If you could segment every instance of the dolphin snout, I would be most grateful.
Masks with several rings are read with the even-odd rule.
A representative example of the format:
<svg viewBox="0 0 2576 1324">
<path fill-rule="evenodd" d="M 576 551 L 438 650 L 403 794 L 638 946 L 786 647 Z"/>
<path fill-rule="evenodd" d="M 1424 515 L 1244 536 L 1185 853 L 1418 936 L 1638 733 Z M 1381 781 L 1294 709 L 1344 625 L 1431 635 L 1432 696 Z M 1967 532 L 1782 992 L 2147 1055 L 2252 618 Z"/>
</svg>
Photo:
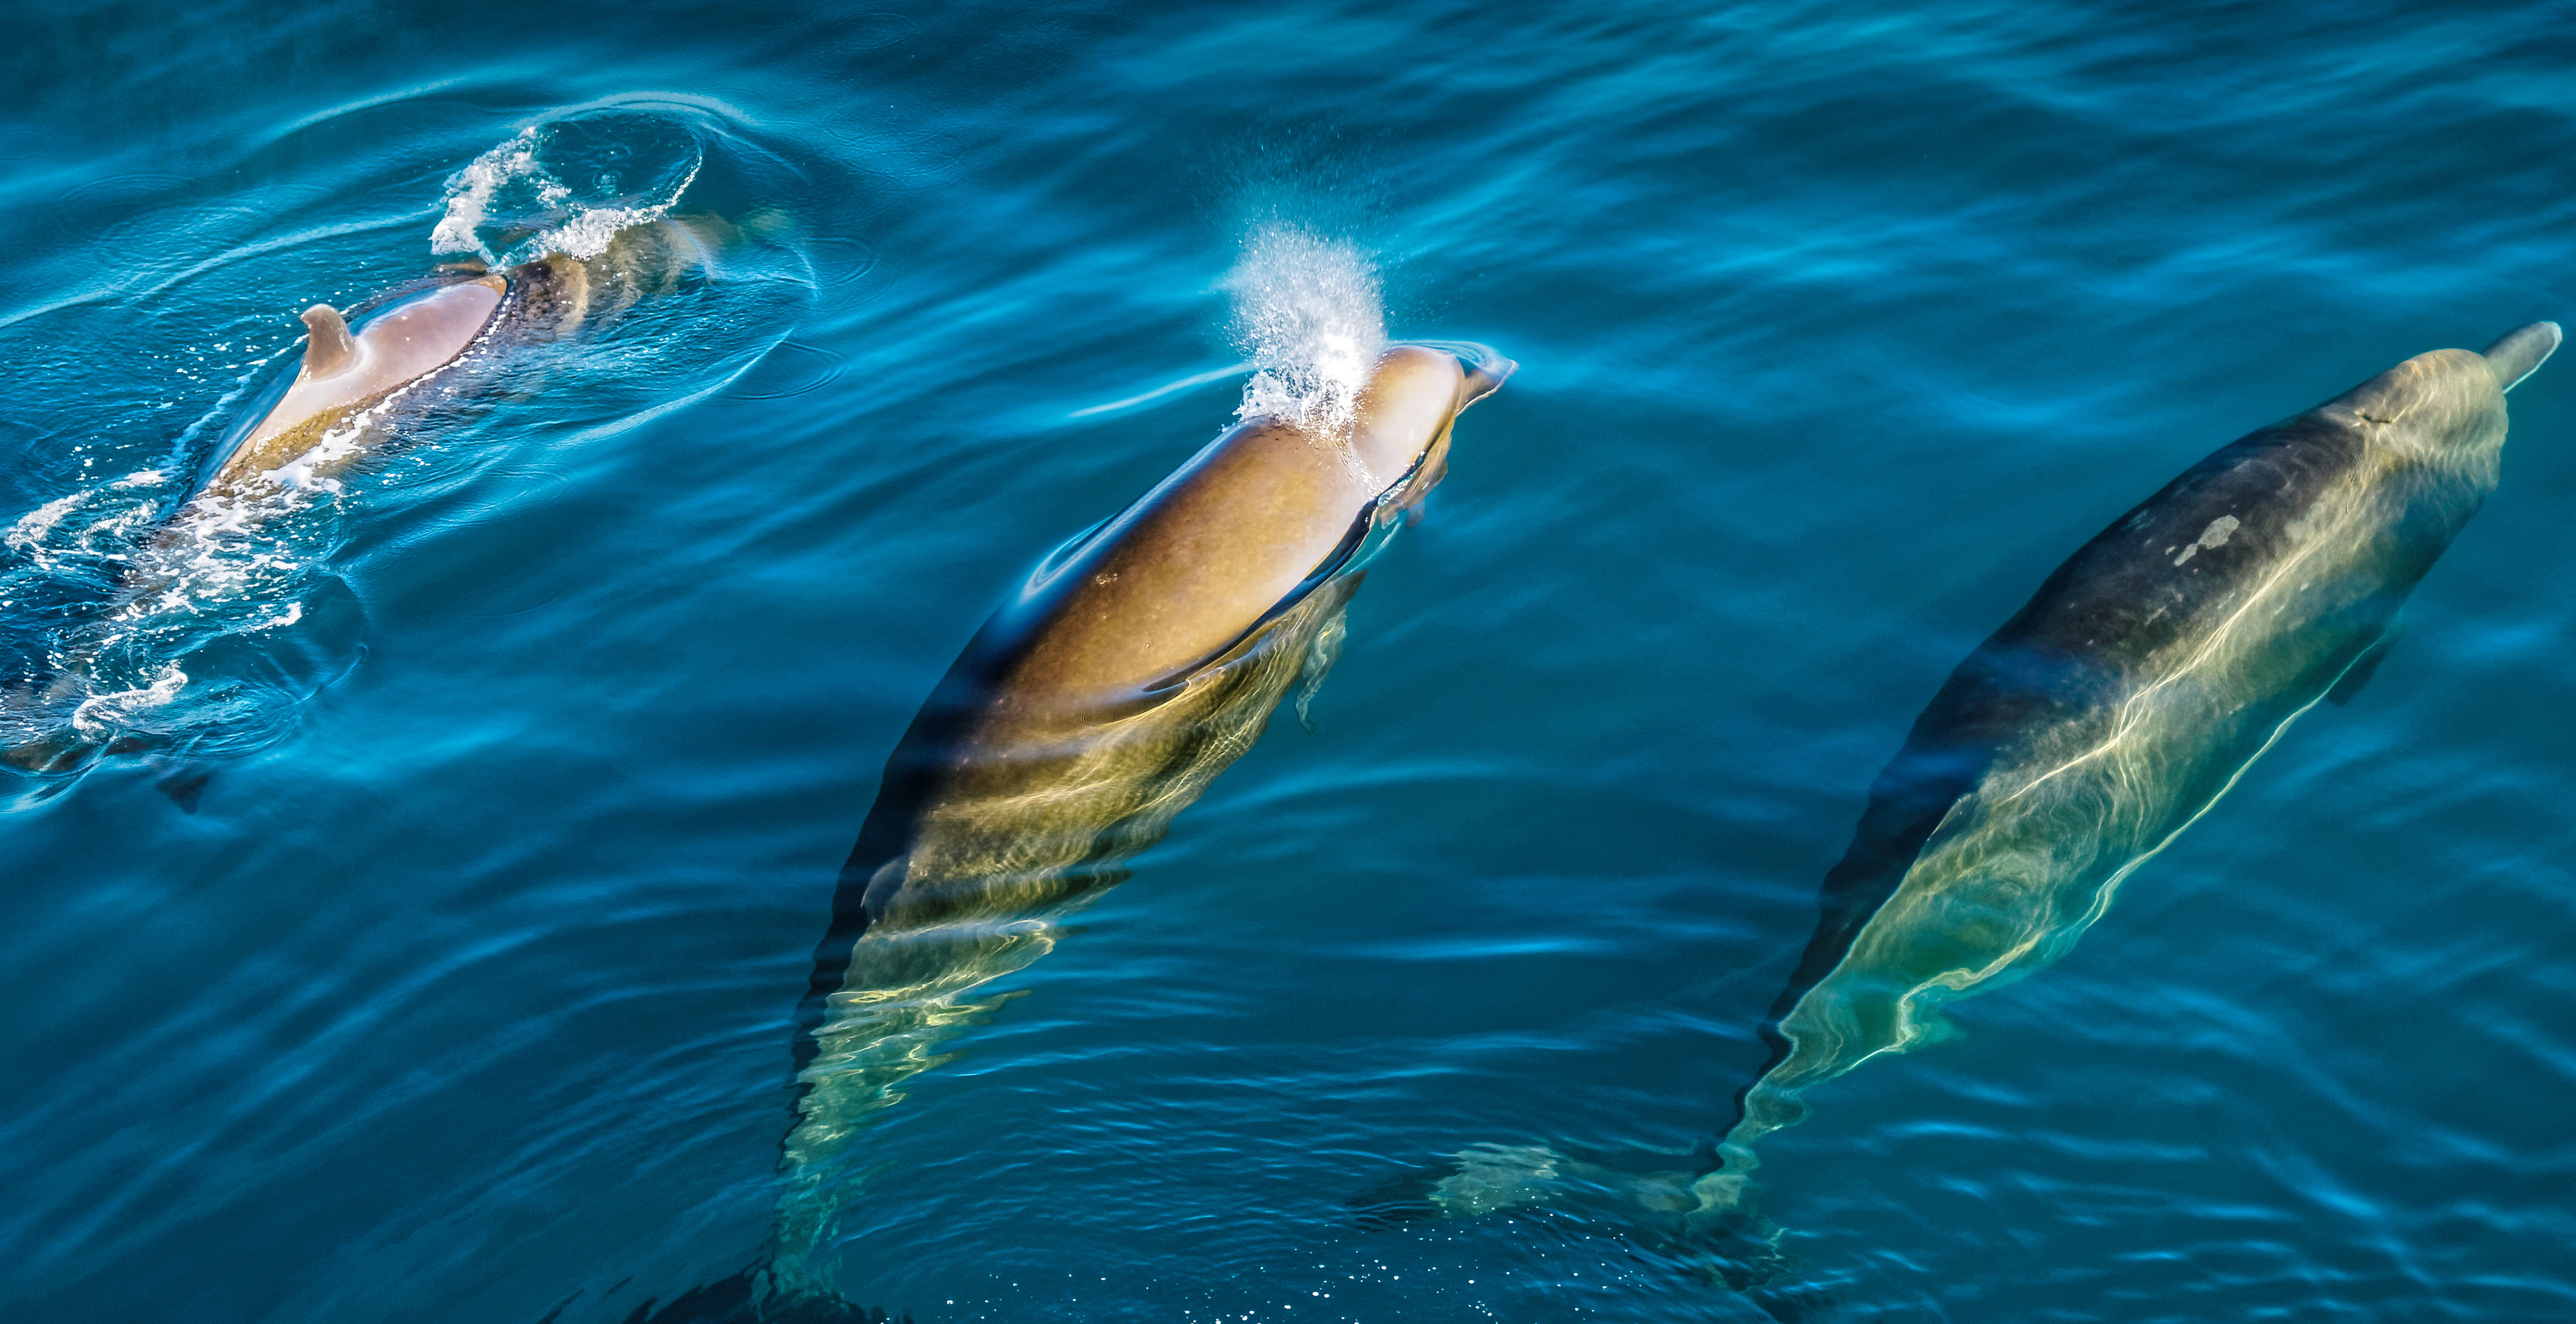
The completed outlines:
<svg viewBox="0 0 2576 1324">
<path fill-rule="evenodd" d="M 2508 391 L 2540 366 L 2562 342 L 2561 328 L 2554 322 L 2543 321 L 2527 325 L 2508 333 L 2482 351 L 2498 383 L 2499 389 Z"/>
<path fill-rule="evenodd" d="M 1465 377 L 1456 408 L 1461 411 L 1498 389 L 1517 369 L 1517 363 L 1486 346 L 1469 342 L 1450 347 L 1457 353 L 1465 370 Z"/>
</svg>

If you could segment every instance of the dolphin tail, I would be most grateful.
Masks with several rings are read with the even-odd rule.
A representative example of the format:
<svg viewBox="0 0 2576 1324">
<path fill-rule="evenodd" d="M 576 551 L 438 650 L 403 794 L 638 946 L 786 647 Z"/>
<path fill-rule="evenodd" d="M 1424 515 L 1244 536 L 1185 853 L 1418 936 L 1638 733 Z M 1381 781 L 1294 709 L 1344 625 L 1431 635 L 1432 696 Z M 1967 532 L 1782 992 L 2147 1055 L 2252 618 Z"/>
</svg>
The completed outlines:
<svg viewBox="0 0 2576 1324">
<path fill-rule="evenodd" d="M 2483 355 L 2497 379 L 2500 390 L 2508 391 L 2540 366 L 2562 342 L 2561 328 L 2554 322 L 2542 321 L 2525 326 L 2508 333 L 2486 348 Z"/>
<path fill-rule="evenodd" d="M 1362 1228 L 1388 1228 L 1411 1222 L 1507 1215 L 1564 1220 L 1623 1240 L 1704 1281 L 1723 1283 L 1769 1309 L 1768 1298 L 1789 1291 L 1802 1265 L 1781 1245 L 1789 1230 L 1761 1213 L 1750 1183 L 1741 1172 L 1656 1169 L 1581 1159 L 1544 1145 L 1507 1145 L 1487 1143 L 1446 1156 L 1447 1162 L 1402 1171 L 1346 1202 Z M 1697 1162 L 1714 1163 L 1713 1153 Z"/>
</svg>

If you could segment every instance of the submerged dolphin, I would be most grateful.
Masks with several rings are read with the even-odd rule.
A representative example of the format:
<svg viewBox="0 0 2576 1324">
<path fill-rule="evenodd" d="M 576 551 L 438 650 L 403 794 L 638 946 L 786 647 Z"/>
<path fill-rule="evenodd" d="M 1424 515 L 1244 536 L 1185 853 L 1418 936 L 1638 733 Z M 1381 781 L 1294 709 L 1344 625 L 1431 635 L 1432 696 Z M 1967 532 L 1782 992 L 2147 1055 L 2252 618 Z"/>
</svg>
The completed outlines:
<svg viewBox="0 0 2576 1324">
<path fill-rule="evenodd" d="M 2348 701 L 2385 654 L 2397 609 L 2498 482 L 2508 391 L 2558 347 L 2560 328 L 2540 322 L 2505 335 L 2482 354 L 2441 349 L 2408 360 L 2322 405 L 2224 446 L 2113 523 L 2055 571 L 2030 602 L 1954 671 L 1875 784 L 1852 845 L 1824 881 L 1821 922 L 1765 1026 L 1772 1057 L 1738 1098 L 1739 1117 L 1716 1149 L 1723 1166 L 1693 1183 L 1696 1219 L 1747 1226 L 1755 1141 L 1806 1116 L 1800 1093 L 1880 1053 L 1900 1051 L 1940 1034 L 1937 1005 L 2056 960 L 2106 911 L 2119 884 L 2210 808 L 2297 717 L 2323 700 Z"/>
<path fill-rule="evenodd" d="M 841 879 L 799 1023 L 796 1120 L 782 1147 L 782 1191 L 767 1281 L 788 1301 L 820 1291 L 810 1259 L 824 1246 L 847 1179 L 844 1149 L 907 1078 L 938 1061 L 938 1041 L 992 1006 L 966 1000 L 972 989 L 1030 964 L 1059 940 L 1058 917 L 1126 875 L 1121 861 L 1162 837 L 1171 819 L 1258 737 L 1275 705 L 1294 683 L 1318 684 L 1341 642 L 1342 614 L 1368 560 L 1443 476 L 1456 413 L 1497 387 L 1515 365 L 1480 349 L 1399 345 L 1377 360 L 1346 436 L 1264 414 L 1233 427 L 1122 512 L 1047 557 L 975 635 L 899 741 Z"/>
<path fill-rule="evenodd" d="M 1533 1146 L 1472 1148 L 1427 1194 L 1434 1210 L 1457 1215 L 1584 1195 L 1681 1219 L 1681 1231 L 1732 1241 L 1735 1264 L 1711 1266 L 1742 1284 L 1782 1268 L 1750 1199 L 1755 1141 L 1806 1116 L 1800 1093 L 1880 1053 L 1901 1051 L 1938 1033 L 1937 1004 L 2035 969 L 2066 952 L 2109 905 L 2119 884 L 2207 810 L 2295 718 L 2323 699 L 2349 699 L 2384 653 L 2396 610 L 2497 483 L 2508 390 L 2556 349 L 2559 327 L 2542 322 L 2510 333 L 2480 354 L 2444 349 L 2415 357 L 2320 406 L 2222 447 L 2124 515 L 2056 570 L 2027 605 L 1954 671 L 1875 784 L 1853 843 L 1824 881 L 1821 922 L 1764 1027 L 1771 1059 L 1738 1097 L 1738 1115 L 1703 1173 L 1628 1174 Z"/>
</svg>

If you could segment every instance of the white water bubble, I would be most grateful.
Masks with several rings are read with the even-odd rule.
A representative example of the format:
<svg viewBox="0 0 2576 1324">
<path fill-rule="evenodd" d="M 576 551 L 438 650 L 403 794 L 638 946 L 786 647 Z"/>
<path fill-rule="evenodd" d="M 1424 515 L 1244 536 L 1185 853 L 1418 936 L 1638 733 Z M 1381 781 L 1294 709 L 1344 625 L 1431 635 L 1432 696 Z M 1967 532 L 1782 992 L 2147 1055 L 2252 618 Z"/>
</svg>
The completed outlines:
<svg viewBox="0 0 2576 1324">
<path fill-rule="evenodd" d="M 77 491 L 47 502 L 20 518 L 5 536 L 5 545 L 14 548 L 32 550 L 40 545 L 58 523 L 89 495 L 84 491 Z"/>
<path fill-rule="evenodd" d="M 1224 286 L 1233 295 L 1234 337 L 1256 370 L 1246 387 L 1239 416 L 1277 415 L 1337 442 L 1345 439 L 1356 420 L 1357 399 L 1386 343 L 1382 294 L 1375 268 L 1354 245 L 1292 224 L 1272 223 L 1253 230 Z"/>
<path fill-rule="evenodd" d="M 703 148 L 688 127 L 664 116 L 630 112 L 613 112 L 529 126 L 483 153 L 448 180 L 442 215 L 429 240 L 434 255 L 474 256 L 494 265 L 510 265 L 557 253 L 577 258 L 596 257 L 619 230 L 664 216 L 694 180 L 703 162 Z"/>
<path fill-rule="evenodd" d="M 93 736 L 113 724 L 122 724 L 144 710 L 168 704 L 188 682 L 188 676 L 177 664 L 169 664 L 145 686 L 93 695 L 82 702 L 72 715 L 72 727 Z"/>
</svg>

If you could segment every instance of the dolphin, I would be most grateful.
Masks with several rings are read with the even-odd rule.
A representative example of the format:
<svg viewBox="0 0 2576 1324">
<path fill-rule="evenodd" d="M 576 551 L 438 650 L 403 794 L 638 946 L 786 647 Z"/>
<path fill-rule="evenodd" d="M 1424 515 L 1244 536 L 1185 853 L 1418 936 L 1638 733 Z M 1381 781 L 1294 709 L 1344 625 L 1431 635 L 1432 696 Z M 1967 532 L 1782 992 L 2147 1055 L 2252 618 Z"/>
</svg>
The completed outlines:
<svg viewBox="0 0 2576 1324">
<path fill-rule="evenodd" d="M 1258 738 L 1277 702 L 1301 679 L 1310 695 L 1339 650 L 1344 612 L 1369 560 L 1444 476 L 1456 414 L 1500 385 L 1516 365 L 1480 346 L 1395 344 L 1374 362 L 1347 432 L 1258 414 L 1229 429 L 1125 509 L 1045 557 L 967 644 L 896 745 L 841 877 L 798 1021 L 795 1120 L 782 1145 L 781 1192 L 766 1281 L 784 1301 L 823 1299 L 816 1258 L 851 1179 L 842 1155 L 874 1114 L 899 1099 L 902 1081 L 939 1061 L 938 1043 L 997 1004 L 967 1000 L 971 990 L 1033 963 L 1061 938 L 1061 917 L 1126 876 L 1123 861 L 1162 837 L 1173 817 Z"/>
<path fill-rule="evenodd" d="M 282 373 L 214 446 L 192 491 L 136 550 L 103 626 L 111 632 L 158 611 L 189 607 L 188 578 L 208 533 L 229 534 L 256 527 L 290 507 L 282 498 L 295 489 L 329 483 L 399 438 L 403 424 L 445 393 L 428 389 L 622 312 L 647 296 L 668 292 L 740 235 L 735 226 L 714 216 L 662 217 L 618 231 L 599 253 L 584 259 L 558 253 L 495 271 L 473 262 L 453 264 L 365 301 L 355 318 L 325 303 L 305 309 L 306 346 L 292 373 Z M 125 735 L 104 746 L 70 725 L 46 721 L 35 735 L 0 751 L 0 764 L 31 774 L 74 772 L 101 753 L 143 753 L 147 742 Z M 79 702 L 86 694 L 100 639 L 80 644 L 50 682 L 0 693 L 0 711 L 21 719 Z M 193 811 L 203 772 L 181 769 L 159 783 L 183 809 Z"/>
<path fill-rule="evenodd" d="M 593 317 L 618 313 L 649 293 L 666 292 L 691 267 L 706 265 L 733 227 L 711 217 L 662 218 L 620 231 L 600 253 L 586 260 L 558 253 L 496 271 L 464 262 L 370 300 L 372 314 L 355 327 L 331 304 L 314 304 L 300 316 L 307 330 L 306 351 L 273 405 L 227 437 L 192 501 L 240 499 L 338 473 L 381 442 L 410 392 L 485 351 L 558 339 Z"/>
<path fill-rule="evenodd" d="M 2446 348 L 2414 357 L 2319 406 L 2224 445 L 2118 519 L 2051 574 L 2027 605 L 1953 671 L 1874 785 L 1852 844 L 1823 882 L 1820 922 L 1762 1028 L 1770 1057 L 1737 1097 L 1735 1120 L 1692 1169 L 1642 1172 L 1570 1157 L 1544 1145 L 1474 1145 L 1439 1172 L 1403 1176 L 1353 1203 L 1366 1219 L 1473 1215 L 1535 1203 L 1595 1207 L 1740 1287 L 1760 1288 L 1787 1272 L 1780 1234 L 1755 1208 L 1756 1141 L 1806 1117 L 1803 1092 L 1877 1056 L 1939 1038 L 1938 1004 L 2031 972 L 2068 951 L 2132 873 L 2208 810 L 2295 719 L 2322 701 L 2348 702 L 2388 650 L 2399 606 L 2498 483 L 2508 391 L 2558 347 L 2559 327 L 2536 322 L 2476 353 Z"/>
<path fill-rule="evenodd" d="M 2560 327 L 2543 321 L 2512 331 L 2480 353 L 2448 348 L 2419 355 L 2314 408 L 2223 446 L 2125 514 L 2056 569 L 2028 604 L 1954 670 L 1875 783 L 1852 844 L 1823 882 L 1820 922 L 1764 1027 L 1771 1057 L 1738 1097 L 1738 1118 L 1716 1148 L 1724 1166 L 1696 1183 L 1703 1211 L 1722 1212 L 1742 1199 L 1757 1139 L 1806 1116 L 1800 1093 L 1881 1053 L 1901 1051 L 1942 1034 L 1938 1004 L 2030 972 L 2063 955 L 2108 908 L 2119 885 L 2213 806 L 2298 717 L 2322 701 L 2349 702 L 2387 653 L 2399 607 L 2498 483 L 2508 392 L 2560 344 Z"/>
</svg>

